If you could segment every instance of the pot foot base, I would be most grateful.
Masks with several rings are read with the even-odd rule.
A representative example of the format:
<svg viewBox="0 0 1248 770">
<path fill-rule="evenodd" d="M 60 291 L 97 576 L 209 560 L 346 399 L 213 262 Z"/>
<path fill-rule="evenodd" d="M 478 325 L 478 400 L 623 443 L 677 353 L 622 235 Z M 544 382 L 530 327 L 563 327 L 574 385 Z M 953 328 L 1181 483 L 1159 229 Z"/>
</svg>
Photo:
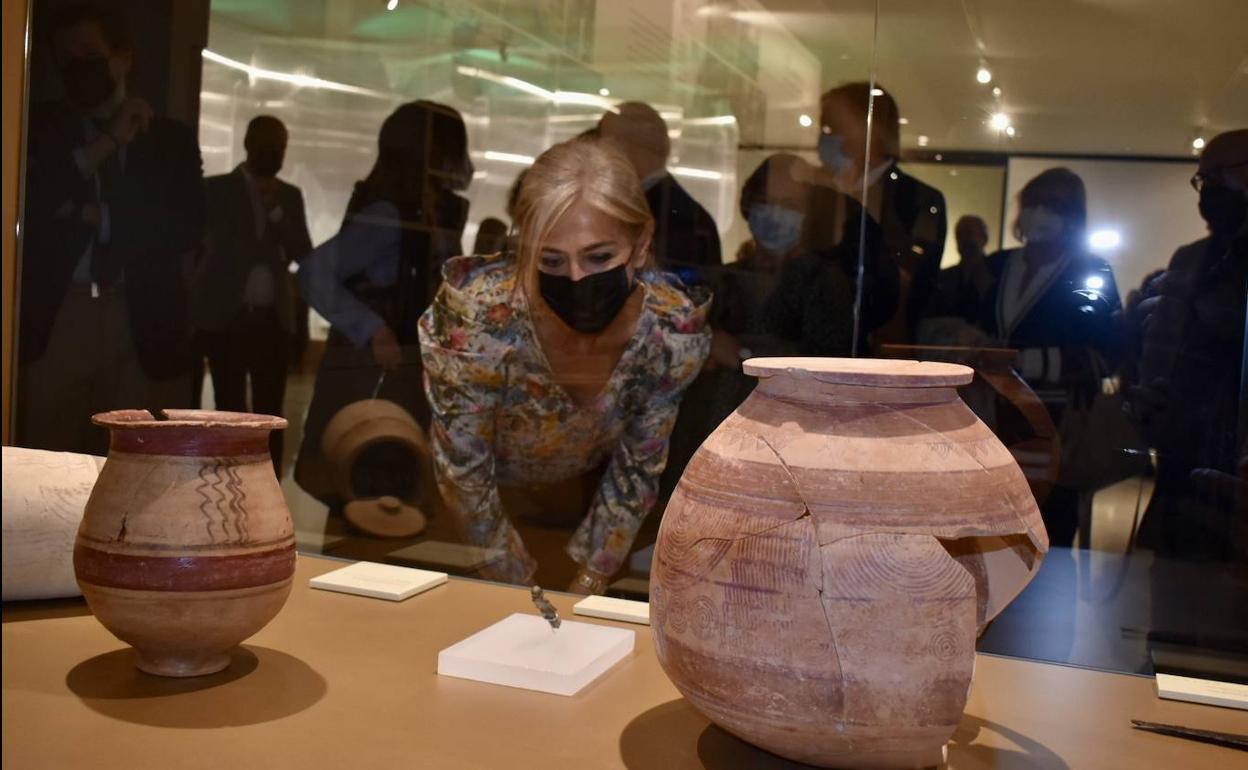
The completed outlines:
<svg viewBox="0 0 1248 770">
<path fill-rule="evenodd" d="M 140 670 L 148 674 L 165 677 L 180 678 L 203 676 L 217 673 L 230 666 L 231 656 L 229 651 L 210 656 L 190 658 L 152 656 L 136 650 L 135 666 Z"/>
</svg>

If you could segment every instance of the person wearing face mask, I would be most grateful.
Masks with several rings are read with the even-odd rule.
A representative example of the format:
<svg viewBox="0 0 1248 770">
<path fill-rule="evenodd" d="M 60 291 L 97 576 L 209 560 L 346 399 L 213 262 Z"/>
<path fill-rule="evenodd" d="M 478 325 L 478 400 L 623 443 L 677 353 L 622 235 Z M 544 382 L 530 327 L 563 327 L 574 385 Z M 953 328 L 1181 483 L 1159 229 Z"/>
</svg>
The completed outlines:
<svg viewBox="0 0 1248 770">
<path fill-rule="evenodd" d="M 1132 411 L 1139 417 L 1149 444 L 1157 450 L 1157 485 L 1142 526 L 1141 539 L 1166 558 L 1223 561 L 1242 560 L 1248 552 L 1248 502 L 1242 470 L 1248 453 L 1248 435 L 1242 390 L 1244 350 L 1245 307 L 1248 302 L 1248 129 L 1237 129 L 1213 137 L 1203 149 L 1192 185 L 1198 192 L 1198 206 L 1210 235 L 1176 250 L 1165 272 L 1145 286 L 1146 299 L 1141 303 L 1143 341 L 1139 365 L 1139 385 L 1132 396 Z M 1202 484 L 1202 480 L 1224 479 L 1230 488 L 1240 487 L 1239 497 L 1217 494 L 1215 484 Z M 1172 608 L 1167 614 L 1177 631 L 1191 617 L 1174 617 Z M 1173 604 L 1173 588 L 1163 594 Z M 1208 610 L 1216 606 L 1202 600 L 1201 606 Z"/>
<path fill-rule="evenodd" d="M 1018 371 L 1047 408 L 1055 424 L 1061 425 L 1065 410 L 1087 408 L 1101 386 L 1101 378 L 1111 372 L 1119 352 L 1121 304 L 1112 269 L 1106 261 L 1086 252 L 1086 192 L 1082 180 L 1067 168 L 1052 168 L 1031 179 L 1018 194 L 1019 214 L 1013 231 L 1024 246 L 997 252 L 986 259 L 993 286 L 980 301 L 977 323 L 992 338 L 994 346 L 1018 349 Z M 1080 506 L 1090 503 L 1090 496 L 1064 483 L 1061 475 L 1042 509 L 1051 544 L 1069 547 L 1077 527 Z"/>
<path fill-rule="evenodd" d="M 815 179 L 815 196 L 805 234 L 807 248 L 814 253 L 827 252 L 844 240 L 844 234 L 856 234 L 864 207 L 869 219 L 878 226 L 881 234 L 878 258 L 893 260 L 899 272 L 899 301 L 892 315 L 871 335 L 874 345 L 913 342 L 918 323 L 935 289 L 947 232 L 946 207 L 941 192 L 905 173 L 897 164 L 900 157 L 900 114 L 896 101 L 884 88 L 865 82 L 846 83 L 825 93 L 821 99 L 820 133 L 816 148 L 823 170 Z M 872 112 L 871 129 L 868 133 L 868 110 Z"/>
<path fill-rule="evenodd" d="M 736 260 L 714 270 L 704 270 L 700 276 L 714 292 L 709 321 L 713 332 L 708 364 L 687 391 L 673 432 L 668 460 L 660 488 L 661 499 L 669 498 L 691 457 L 715 428 L 750 394 L 757 380 L 742 373 L 741 362 L 749 357 L 791 355 L 796 349 L 794 342 L 779 338 L 769 325 L 765 311 L 770 296 L 775 292 L 783 267 L 806 254 L 801 243 L 803 222 L 809 205 L 809 164 L 796 155 L 779 153 L 764 160 L 746 180 L 740 193 L 739 210 L 753 237 L 740 245 Z"/>
<path fill-rule="evenodd" d="M 203 233 L 202 170 L 195 135 L 189 127 L 157 115 L 146 101 L 127 92 L 127 78 L 134 64 L 135 46 L 125 19 L 113 11 L 87 3 L 63 6 L 52 19 L 47 40 L 59 71 L 62 99 L 32 106 L 29 117 L 20 296 L 17 412 L 18 443 L 43 449 L 106 454 L 108 436 L 89 422 L 93 413 L 125 407 L 176 408 L 186 406 L 190 398 L 189 359 L 188 277 Z"/>
<path fill-rule="evenodd" d="M 381 398 L 401 405 L 422 427 L 429 423 L 429 408 L 423 396 L 417 324 L 437 288 L 441 267 L 447 260 L 462 253 L 461 239 L 468 212 L 468 201 L 458 193 L 466 189 L 473 178 L 465 125 L 458 111 L 445 105 L 423 100 L 401 105 L 384 121 L 379 134 L 377 160 L 367 177 L 355 185 L 340 232 L 312 251 L 300 266 L 296 278 L 305 299 L 331 326 L 304 428 L 304 434 L 294 474 L 301 488 L 335 508 L 341 503 L 333 494 L 332 476 L 321 451 L 321 439 L 328 422 L 343 407 L 362 399 Z"/>
<path fill-rule="evenodd" d="M 500 556 L 481 571 L 484 577 L 516 583 L 564 587 L 576 593 L 601 593 L 626 560 L 644 520 L 654 506 L 682 393 L 702 367 L 708 353 L 707 297 L 694 298 L 673 274 L 656 271 L 651 250 L 654 222 L 635 172 L 613 143 L 584 136 L 547 149 L 528 170 L 515 207 L 518 254 L 464 257 L 447 262 L 441 289 L 419 325 L 432 423 L 430 432 L 437 483 L 467 543 L 494 551 Z M 572 532 L 565 549 L 538 550 L 554 532 Z"/>
<path fill-rule="evenodd" d="M 216 409 L 282 415 L 287 366 L 292 338 L 297 328 L 289 265 L 300 262 L 312 250 L 300 189 L 276 177 L 283 164 L 288 138 L 286 126 L 276 117 L 261 115 L 249 121 L 244 140 L 246 158 L 232 173 L 206 178 L 207 234 L 205 254 L 196 275 L 192 310 L 194 323 L 209 363 Z M 272 458 L 280 478 L 283 431 L 275 431 L 271 437 Z"/>
<path fill-rule="evenodd" d="M 811 182 L 819 173 L 798 157 L 784 154 L 770 157 L 747 181 L 742 193 L 742 209 L 754 238 L 742 248 L 742 262 L 750 268 L 772 272 L 757 318 L 766 333 L 798 355 L 843 357 L 852 355 L 860 233 L 857 227 L 847 229 L 838 245 L 819 251 L 811 251 L 803 237 L 811 212 L 811 201 L 817 189 Z M 868 335 L 893 315 L 897 307 L 899 274 L 895 261 L 882 253 L 880 228 L 869 218 L 861 234 L 865 237 L 862 301 L 858 350 L 866 351 Z"/>
</svg>

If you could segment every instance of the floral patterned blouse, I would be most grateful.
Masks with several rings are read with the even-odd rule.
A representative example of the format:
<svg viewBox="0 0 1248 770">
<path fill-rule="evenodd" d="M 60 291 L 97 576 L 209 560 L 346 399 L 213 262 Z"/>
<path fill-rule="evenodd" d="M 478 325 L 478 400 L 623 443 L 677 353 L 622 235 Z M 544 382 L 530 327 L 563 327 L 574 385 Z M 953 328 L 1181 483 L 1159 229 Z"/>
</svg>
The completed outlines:
<svg viewBox="0 0 1248 770">
<path fill-rule="evenodd" d="M 607 576 L 619 570 L 647 513 L 653 507 L 682 393 L 701 368 L 709 352 L 708 296 L 696 301 L 674 275 L 648 270 L 638 276 L 646 294 L 636 327 L 603 391 L 588 404 L 579 407 L 554 379 L 530 318 L 525 293 L 516 290 L 517 274 L 515 259 L 499 255 L 461 257 L 447 261 L 441 290 L 419 323 L 427 396 L 433 412 L 431 431 L 436 477 L 444 499 L 459 518 L 472 545 L 503 550 L 508 556 L 487 570 L 492 578 L 518 583 L 530 580 L 537 566 L 501 507 L 498 486 L 556 482 L 607 466 L 588 513 L 566 548 L 575 562 Z"/>
</svg>

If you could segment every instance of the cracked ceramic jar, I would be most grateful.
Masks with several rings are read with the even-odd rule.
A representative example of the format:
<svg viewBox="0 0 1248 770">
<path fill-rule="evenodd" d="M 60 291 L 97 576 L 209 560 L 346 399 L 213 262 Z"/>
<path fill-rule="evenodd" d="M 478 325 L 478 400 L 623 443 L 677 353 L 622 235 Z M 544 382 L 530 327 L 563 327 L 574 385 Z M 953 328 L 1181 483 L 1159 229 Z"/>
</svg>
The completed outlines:
<svg viewBox="0 0 1248 770">
<path fill-rule="evenodd" d="M 276 616 L 289 595 L 295 564 L 295 544 L 292 522 L 273 469 L 269 448 L 269 432 L 285 428 L 285 419 L 263 415 L 169 409 L 155 417 L 148 411 L 128 410 L 97 414 L 92 422 L 111 431 L 110 452 L 88 500 L 74 547 L 74 573 L 92 612 L 107 629 L 136 650 L 136 666 L 149 673 L 177 677 L 210 674 L 228 667 L 231 651 Z"/>
<path fill-rule="evenodd" d="M 770 752 L 801 762 L 836 768 L 919 768 L 939 765 L 969 696 L 977 634 L 1030 582 L 1049 543 L 1028 483 L 1010 453 L 960 399 L 955 388 L 972 380 L 972 369 L 956 364 L 889 360 L 780 358 L 747 360 L 744 371 L 760 380 L 752 394 L 705 442 L 687 466 L 661 521 L 651 578 L 652 631 L 660 664 L 687 699 L 718 726 Z"/>
</svg>

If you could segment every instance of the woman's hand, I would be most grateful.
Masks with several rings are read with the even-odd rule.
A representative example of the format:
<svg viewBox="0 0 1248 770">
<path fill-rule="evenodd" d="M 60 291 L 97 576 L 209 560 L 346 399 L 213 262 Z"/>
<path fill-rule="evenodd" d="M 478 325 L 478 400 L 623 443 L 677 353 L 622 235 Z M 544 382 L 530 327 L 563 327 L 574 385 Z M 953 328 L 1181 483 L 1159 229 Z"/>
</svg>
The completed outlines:
<svg viewBox="0 0 1248 770">
<path fill-rule="evenodd" d="M 400 345 L 396 335 L 389 326 L 383 325 L 374 333 L 371 342 L 371 350 L 375 361 L 386 370 L 395 370 L 401 363 L 402 354 Z"/>
<path fill-rule="evenodd" d="M 610 576 L 603 575 L 587 568 L 581 568 L 568 587 L 567 592 L 579 595 L 599 595 L 604 593 Z"/>
</svg>

